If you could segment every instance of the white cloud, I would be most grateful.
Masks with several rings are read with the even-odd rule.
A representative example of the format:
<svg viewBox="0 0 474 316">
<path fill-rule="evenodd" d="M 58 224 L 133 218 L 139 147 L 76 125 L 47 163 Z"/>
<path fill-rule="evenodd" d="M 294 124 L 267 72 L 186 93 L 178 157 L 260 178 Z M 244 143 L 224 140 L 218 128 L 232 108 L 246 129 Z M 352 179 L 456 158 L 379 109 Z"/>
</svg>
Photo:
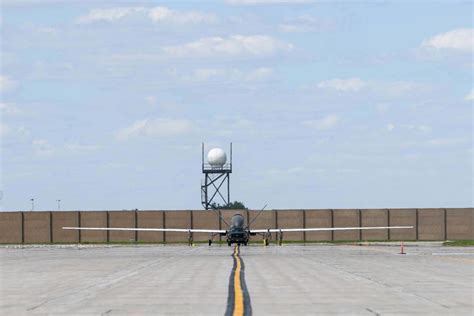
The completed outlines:
<svg viewBox="0 0 474 316">
<path fill-rule="evenodd" d="M 257 125 L 255 122 L 247 118 L 236 115 L 230 115 L 232 116 L 224 115 L 217 115 L 213 117 L 211 125 L 207 125 L 206 129 L 210 134 L 215 135 L 219 135 L 227 137 L 234 135 L 237 133 L 241 136 L 245 133 L 254 133 Z"/>
<path fill-rule="evenodd" d="M 412 91 L 426 88 L 423 85 L 412 82 L 406 81 L 384 82 L 380 82 L 368 80 L 363 80 L 359 78 L 349 78 L 347 79 L 333 79 L 322 81 L 317 84 L 317 87 L 321 89 L 334 90 L 346 93 L 354 93 L 364 91 L 369 91 L 393 96 L 402 95 Z"/>
<path fill-rule="evenodd" d="M 328 26 L 327 22 L 320 20 L 308 15 L 303 15 L 294 18 L 286 19 L 284 23 L 280 24 L 278 27 L 280 31 L 284 32 L 293 33 L 297 33 L 312 32 L 320 30 Z"/>
<path fill-rule="evenodd" d="M 171 10 L 165 7 L 156 7 L 149 10 L 148 15 L 151 20 L 156 23 L 159 22 L 167 22 L 177 24 L 189 24 L 208 23 L 212 23 L 217 21 L 217 17 L 213 14 L 208 13 L 204 13 L 196 11 L 192 11 L 182 12 Z"/>
<path fill-rule="evenodd" d="M 157 104 L 157 100 L 156 96 L 150 95 L 145 97 L 145 101 L 150 105 L 155 105 Z"/>
<path fill-rule="evenodd" d="M 141 7 L 118 7 L 103 9 L 93 9 L 86 15 L 78 18 L 78 23 L 84 24 L 98 22 L 112 22 L 125 19 L 125 18 L 130 17 L 146 18 L 155 23 L 184 24 L 212 23 L 217 21 L 217 17 L 213 14 L 196 11 L 178 11 L 170 9 L 166 7 L 159 6 L 151 8 Z"/>
<path fill-rule="evenodd" d="M 13 80 L 6 76 L 2 75 L 0 75 L 0 92 L 6 92 L 11 90 L 15 88 L 17 84 L 16 81 Z"/>
<path fill-rule="evenodd" d="M 422 42 L 421 47 L 425 48 L 434 49 L 443 49 L 460 51 L 465 52 L 470 52 L 474 50 L 474 29 L 470 28 L 462 28 L 454 30 L 444 33 L 438 34 Z"/>
<path fill-rule="evenodd" d="M 431 147 L 440 147 L 456 145 L 467 143 L 469 140 L 466 138 L 437 138 L 429 141 L 425 144 Z"/>
<path fill-rule="evenodd" d="M 383 103 L 381 104 L 377 104 L 375 107 L 376 111 L 382 114 L 383 114 L 389 111 L 391 107 L 390 104 Z"/>
<path fill-rule="evenodd" d="M 50 156 L 54 154 L 56 150 L 53 145 L 50 144 L 47 140 L 43 139 L 34 139 L 32 143 L 33 151 L 35 155 L 42 156 Z"/>
<path fill-rule="evenodd" d="M 311 32 L 315 30 L 315 28 L 309 25 L 303 24 L 289 23 L 279 24 L 279 28 L 282 32 L 293 33 L 298 33 Z"/>
<path fill-rule="evenodd" d="M 317 120 L 313 120 L 303 121 L 302 124 L 307 127 L 314 128 L 318 130 L 328 130 L 334 127 L 338 124 L 340 120 L 338 116 L 333 114 L 331 114 Z"/>
<path fill-rule="evenodd" d="M 421 89 L 425 87 L 423 85 L 412 82 L 406 81 L 395 81 L 397 82 L 383 83 L 379 83 L 373 82 L 369 83 L 369 87 L 374 91 L 378 91 L 385 94 L 394 95 L 402 95 L 408 93 L 412 91 Z"/>
<path fill-rule="evenodd" d="M 255 5 L 276 4 L 287 4 L 291 5 L 298 4 L 302 4 L 315 3 L 318 1 L 314 0 L 227 0 L 226 2 L 230 4 L 243 5 Z"/>
<path fill-rule="evenodd" d="M 118 131 L 116 135 L 118 140 L 126 140 L 137 137 L 154 137 L 163 138 L 176 136 L 190 133 L 195 130 L 194 124 L 190 121 L 186 119 L 155 118 L 146 118 L 146 119 L 135 121 L 133 124 Z"/>
<path fill-rule="evenodd" d="M 0 123 L 0 138 L 2 138 L 2 139 L 10 133 L 10 129 L 9 126 L 6 125 L 2 123 Z"/>
<path fill-rule="evenodd" d="M 432 131 L 432 127 L 427 125 L 407 125 L 406 127 L 410 130 L 415 130 L 421 132 L 428 133 Z"/>
<path fill-rule="evenodd" d="M 23 113 L 17 106 L 12 103 L 8 103 L 0 102 L 0 113 L 7 115 L 19 115 Z"/>
<path fill-rule="evenodd" d="M 417 131 L 419 132 L 428 133 L 432 131 L 432 127 L 427 125 L 401 125 L 400 128 L 407 130 Z M 385 128 L 387 131 L 391 132 L 397 127 L 394 123 L 390 123 L 386 125 Z"/>
<path fill-rule="evenodd" d="M 142 7 L 113 7 L 115 8 L 101 9 L 93 9 L 86 15 L 78 18 L 78 23 L 82 23 L 105 22 L 112 22 L 123 18 L 129 16 L 134 13 L 143 12 L 144 8 Z"/>
<path fill-rule="evenodd" d="M 324 169 L 320 169 L 301 167 L 292 167 L 294 168 L 282 169 L 271 169 L 266 171 L 266 174 L 270 176 L 288 176 L 306 174 L 324 173 L 327 171 Z"/>
<path fill-rule="evenodd" d="M 267 79 L 273 76 L 273 70 L 270 68 L 264 67 L 260 67 L 246 74 L 245 79 L 248 81 L 259 81 Z"/>
<path fill-rule="evenodd" d="M 171 57 L 237 57 L 248 56 L 259 57 L 270 56 L 280 52 L 284 52 L 291 51 L 294 47 L 290 44 L 282 42 L 272 37 L 264 35 L 242 36 L 244 35 L 234 35 L 226 38 L 220 37 L 208 37 L 199 39 L 195 41 L 176 46 L 169 46 L 163 48 L 164 53 Z"/>
<path fill-rule="evenodd" d="M 23 126 L 12 127 L 6 124 L 0 123 L 0 138 L 18 136 L 26 136 L 30 134 L 29 130 Z"/>
<path fill-rule="evenodd" d="M 48 35 L 55 36 L 61 33 L 61 30 L 57 28 L 51 27 L 36 27 L 33 31 L 37 32 L 36 33 Z"/>
<path fill-rule="evenodd" d="M 207 81 L 211 79 L 216 78 L 224 77 L 226 74 L 233 75 L 233 71 L 228 71 L 224 69 L 208 68 L 202 68 L 198 69 L 194 69 L 191 75 L 189 76 L 184 76 L 181 78 L 185 80 L 198 81 Z"/>
<path fill-rule="evenodd" d="M 82 152 L 88 152 L 96 150 L 100 148 L 100 146 L 96 145 L 88 145 L 77 143 L 72 143 L 64 145 L 64 149 L 68 150 L 67 151 L 79 153 Z"/>
<path fill-rule="evenodd" d="M 24 136 L 30 135 L 30 130 L 23 126 L 19 126 L 16 130 L 16 131 L 19 135 L 23 135 Z"/>
<path fill-rule="evenodd" d="M 470 89 L 472 90 L 464 97 L 464 100 L 469 101 L 474 101 L 474 89 Z"/>
<path fill-rule="evenodd" d="M 51 144 L 48 140 L 44 139 L 34 139 L 32 142 L 32 146 L 33 152 L 36 156 L 45 157 L 50 157 L 54 155 L 67 154 L 74 154 L 87 153 L 96 150 L 101 147 L 97 145 L 88 145 L 77 143 L 70 143 L 58 146 Z"/>
<path fill-rule="evenodd" d="M 319 82 L 317 86 L 318 88 L 329 89 L 333 89 L 338 91 L 349 92 L 355 92 L 359 91 L 365 87 L 366 87 L 368 83 L 358 78 L 350 78 L 348 79 L 333 79 Z"/>
<path fill-rule="evenodd" d="M 37 61 L 32 64 L 31 71 L 28 76 L 28 79 L 38 80 L 53 79 L 64 79 L 73 77 L 75 69 L 73 63 L 69 62 L 53 62 Z"/>
<path fill-rule="evenodd" d="M 186 81 L 205 82 L 204 81 L 216 80 L 251 82 L 262 81 L 271 78 L 273 74 L 273 69 L 265 67 L 260 67 L 255 69 L 249 70 L 242 70 L 234 68 L 229 69 L 221 68 L 202 68 L 194 69 L 190 75 L 183 75 L 179 78 Z"/>
</svg>

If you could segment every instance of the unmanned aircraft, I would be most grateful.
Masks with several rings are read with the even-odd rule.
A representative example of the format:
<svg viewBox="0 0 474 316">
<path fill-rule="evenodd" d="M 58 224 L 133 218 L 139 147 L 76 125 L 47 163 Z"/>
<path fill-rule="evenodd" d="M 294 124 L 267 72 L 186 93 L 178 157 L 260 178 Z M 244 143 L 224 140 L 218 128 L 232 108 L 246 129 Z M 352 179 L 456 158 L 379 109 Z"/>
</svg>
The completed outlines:
<svg viewBox="0 0 474 316">
<path fill-rule="evenodd" d="M 116 228 L 94 227 L 62 227 L 62 229 L 69 230 L 88 230 L 111 231 L 134 231 L 175 232 L 188 233 L 188 241 L 191 246 L 193 241 L 192 237 L 194 233 L 205 233 L 209 234 L 209 246 L 211 246 L 213 241 L 213 237 L 218 235 L 226 237 L 226 241 L 229 247 L 233 244 L 242 245 L 247 245 L 251 236 L 262 235 L 265 246 L 269 244 L 272 233 L 276 233 L 279 245 L 281 245 L 284 232 L 303 232 L 326 231 L 368 230 L 393 229 L 410 229 L 414 226 L 397 226 L 375 227 L 347 227 L 325 228 L 299 228 L 255 229 L 251 229 L 250 226 L 265 209 L 266 205 L 253 219 L 249 224 L 245 225 L 245 220 L 243 215 L 239 213 L 234 214 L 231 219 L 229 224 L 222 218 L 218 212 L 216 213 L 229 228 L 225 230 L 207 229 L 199 229 L 159 228 Z"/>
</svg>

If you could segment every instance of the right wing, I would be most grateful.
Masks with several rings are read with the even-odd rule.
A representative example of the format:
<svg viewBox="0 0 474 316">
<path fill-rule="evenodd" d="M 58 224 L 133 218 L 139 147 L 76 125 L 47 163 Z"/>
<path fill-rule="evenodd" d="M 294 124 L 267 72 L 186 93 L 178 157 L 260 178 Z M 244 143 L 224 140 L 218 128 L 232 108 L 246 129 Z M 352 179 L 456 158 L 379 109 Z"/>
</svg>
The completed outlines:
<svg viewBox="0 0 474 316">
<path fill-rule="evenodd" d="M 161 232 L 172 232 L 195 233 L 226 233 L 226 230 L 199 229 L 186 229 L 164 228 L 113 228 L 107 227 L 109 228 L 101 227 L 62 227 L 62 229 L 67 230 L 85 230 L 108 231 L 138 231 Z"/>
<path fill-rule="evenodd" d="M 266 229 L 251 229 L 249 233 L 271 233 L 292 232 L 299 232 L 322 231 L 333 231 L 356 230 L 366 230 L 389 229 L 409 229 L 414 227 L 412 226 L 389 226 L 385 227 L 347 227 L 325 228 L 300 228 Z"/>
</svg>

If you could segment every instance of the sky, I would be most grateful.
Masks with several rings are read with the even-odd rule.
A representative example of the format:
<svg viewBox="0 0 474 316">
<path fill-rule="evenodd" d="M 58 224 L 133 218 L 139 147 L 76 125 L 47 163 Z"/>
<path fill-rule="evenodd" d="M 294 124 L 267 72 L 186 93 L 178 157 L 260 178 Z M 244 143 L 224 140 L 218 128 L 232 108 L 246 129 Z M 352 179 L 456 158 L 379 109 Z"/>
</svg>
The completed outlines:
<svg viewBox="0 0 474 316">
<path fill-rule="evenodd" d="M 472 1 L 315 1 L 236 0 L 222 1 L 121 1 L 1 0 L 0 130 L 1 144 L 1 210 L 30 210 L 33 197 L 36 210 L 56 210 L 58 198 L 63 210 L 201 209 L 201 144 L 227 149 L 233 141 L 233 172 L 231 176 L 231 198 L 257 209 L 268 203 L 268 209 L 439 207 L 473 207 L 473 53 L 474 49 L 473 6 Z"/>
</svg>

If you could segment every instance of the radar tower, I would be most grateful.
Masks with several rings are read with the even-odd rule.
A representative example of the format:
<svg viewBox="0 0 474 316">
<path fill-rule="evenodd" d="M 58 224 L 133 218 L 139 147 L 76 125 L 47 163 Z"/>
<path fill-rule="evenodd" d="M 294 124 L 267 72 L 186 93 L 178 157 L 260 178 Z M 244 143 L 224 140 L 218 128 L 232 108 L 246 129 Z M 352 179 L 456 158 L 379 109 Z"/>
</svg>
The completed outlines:
<svg viewBox="0 0 474 316">
<path fill-rule="evenodd" d="M 201 202 L 205 210 L 213 209 L 213 203 L 219 204 L 215 201 L 223 202 L 226 207 L 230 202 L 230 175 L 232 172 L 232 143 L 230 143 L 229 160 L 227 164 L 227 157 L 224 150 L 220 148 L 214 148 L 209 151 L 207 157 L 207 163 L 205 162 L 204 151 L 204 143 L 202 143 L 202 171 L 204 178 L 201 183 Z"/>
</svg>

